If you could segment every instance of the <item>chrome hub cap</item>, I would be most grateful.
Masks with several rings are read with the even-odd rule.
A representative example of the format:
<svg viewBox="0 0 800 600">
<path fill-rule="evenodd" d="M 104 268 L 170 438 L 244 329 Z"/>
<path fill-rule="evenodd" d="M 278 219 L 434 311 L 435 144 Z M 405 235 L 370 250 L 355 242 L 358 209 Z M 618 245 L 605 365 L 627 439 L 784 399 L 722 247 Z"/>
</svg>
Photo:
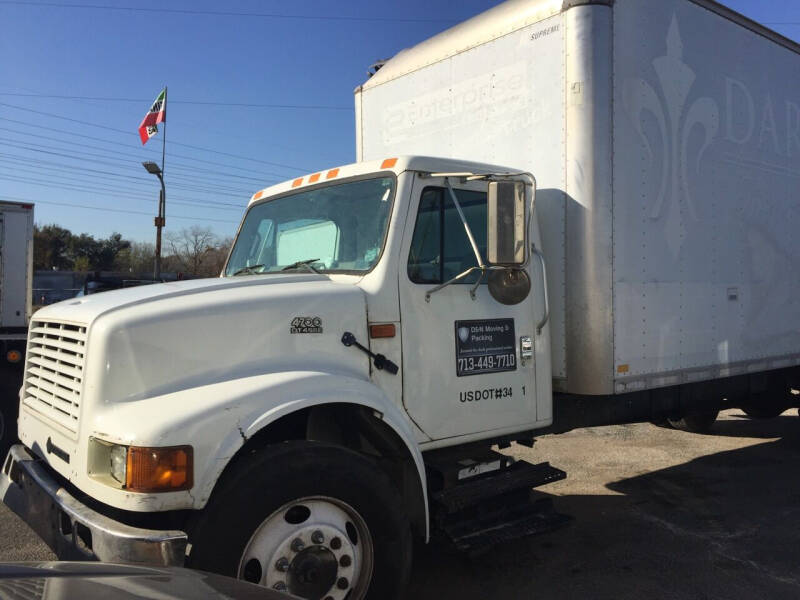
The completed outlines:
<svg viewBox="0 0 800 600">
<path fill-rule="evenodd" d="M 267 518 L 254 533 L 244 550 L 239 567 L 239 578 L 277 590 L 287 592 L 311 600 L 358 600 L 365 597 L 372 574 L 373 562 L 373 549 L 371 537 L 364 521 L 354 509 L 345 503 L 332 498 L 314 497 L 299 499 L 283 506 Z"/>
</svg>

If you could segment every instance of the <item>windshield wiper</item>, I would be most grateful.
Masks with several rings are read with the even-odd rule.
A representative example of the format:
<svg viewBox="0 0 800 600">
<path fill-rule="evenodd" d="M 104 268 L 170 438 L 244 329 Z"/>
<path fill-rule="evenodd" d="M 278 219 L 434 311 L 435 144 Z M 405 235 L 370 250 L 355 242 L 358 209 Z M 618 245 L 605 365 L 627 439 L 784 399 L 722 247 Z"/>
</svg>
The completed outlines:
<svg viewBox="0 0 800 600">
<path fill-rule="evenodd" d="M 314 273 L 318 273 L 320 272 L 310 265 L 312 263 L 317 262 L 321 259 L 317 258 L 313 258 L 311 259 L 307 259 L 295 262 L 282 268 L 281 271 L 285 271 L 302 267 L 307 269 Z"/>
<path fill-rule="evenodd" d="M 262 264 L 255 264 L 257 265 L 246 266 L 239 269 L 232 274 L 232 276 L 235 276 L 243 274 L 250 274 L 261 273 L 261 271 L 255 271 L 255 269 L 262 268 L 265 266 Z"/>
</svg>

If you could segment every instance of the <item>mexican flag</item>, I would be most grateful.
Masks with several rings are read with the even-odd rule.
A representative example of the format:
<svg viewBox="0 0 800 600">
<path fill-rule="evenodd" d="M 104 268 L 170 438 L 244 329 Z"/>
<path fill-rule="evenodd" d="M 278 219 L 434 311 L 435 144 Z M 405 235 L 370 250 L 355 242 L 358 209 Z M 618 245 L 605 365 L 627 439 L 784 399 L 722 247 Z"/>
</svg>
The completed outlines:
<svg viewBox="0 0 800 600">
<path fill-rule="evenodd" d="M 154 135 L 158 132 L 157 124 L 166 121 L 166 87 L 158 96 L 143 119 L 138 130 L 143 145 Z"/>
</svg>

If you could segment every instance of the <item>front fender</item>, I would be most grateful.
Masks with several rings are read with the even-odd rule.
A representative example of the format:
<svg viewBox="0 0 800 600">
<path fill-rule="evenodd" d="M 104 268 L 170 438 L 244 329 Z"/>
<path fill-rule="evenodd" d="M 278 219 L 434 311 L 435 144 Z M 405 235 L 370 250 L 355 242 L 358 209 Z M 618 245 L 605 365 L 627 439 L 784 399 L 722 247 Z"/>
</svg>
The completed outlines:
<svg viewBox="0 0 800 600">
<path fill-rule="evenodd" d="M 265 374 L 217 383 L 138 401 L 107 405 L 106 410 L 99 412 L 92 426 L 94 436 L 116 443 L 149 447 L 191 444 L 194 450 L 194 486 L 191 491 L 159 494 L 158 510 L 190 508 L 200 509 L 205 506 L 218 479 L 230 460 L 249 438 L 280 418 L 304 408 L 333 403 L 349 403 L 374 409 L 403 441 L 414 460 L 426 506 L 427 502 L 426 479 L 422 456 L 410 425 L 401 411 L 373 383 L 346 375 L 307 371 L 290 371 Z M 154 495 L 142 496 L 134 509 L 125 502 L 108 502 L 120 508 L 147 510 L 141 501 Z M 88 480 L 89 487 L 101 484 Z M 106 487 L 104 495 L 107 499 L 110 490 Z M 108 432 L 124 432 L 114 436 Z"/>
</svg>

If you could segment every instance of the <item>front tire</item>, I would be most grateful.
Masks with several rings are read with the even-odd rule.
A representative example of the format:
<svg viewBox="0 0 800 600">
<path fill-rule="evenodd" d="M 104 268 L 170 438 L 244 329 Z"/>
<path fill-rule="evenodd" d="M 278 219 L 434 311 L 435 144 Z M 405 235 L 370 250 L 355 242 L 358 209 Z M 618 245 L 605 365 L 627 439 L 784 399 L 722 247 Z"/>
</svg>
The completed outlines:
<svg viewBox="0 0 800 600">
<path fill-rule="evenodd" d="M 318 442 L 292 441 L 270 446 L 243 460 L 228 474 L 191 530 L 189 566 L 239 578 L 302 597 L 337 600 L 390 599 L 400 597 L 411 567 L 411 536 L 409 522 L 397 491 L 388 478 L 369 458 L 342 447 Z"/>
</svg>

